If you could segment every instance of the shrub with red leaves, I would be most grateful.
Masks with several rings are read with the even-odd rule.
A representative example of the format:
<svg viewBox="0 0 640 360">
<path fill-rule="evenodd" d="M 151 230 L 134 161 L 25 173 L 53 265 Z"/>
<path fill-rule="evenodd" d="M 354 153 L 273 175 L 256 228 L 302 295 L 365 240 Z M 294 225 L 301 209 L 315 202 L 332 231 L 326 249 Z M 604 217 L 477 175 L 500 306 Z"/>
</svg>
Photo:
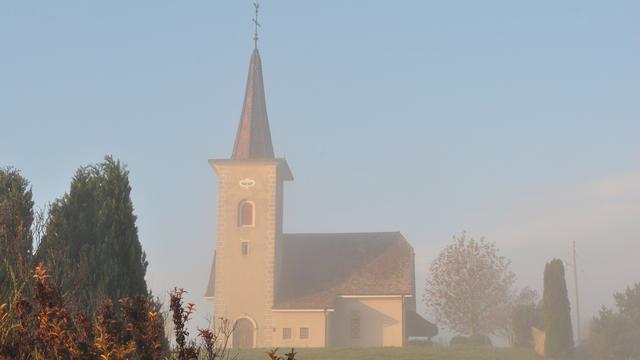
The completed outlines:
<svg viewBox="0 0 640 360">
<path fill-rule="evenodd" d="M 74 313 L 67 307 L 57 289 L 52 285 L 46 267 L 40 263 L 35 269 L 33 278 L 34 282 L 30 299 L 20 294 L 12 303 L 0 305 L 0 359 L 78 359 L 82 360 L 155 359 L 162 359 L 163 321 L 153 308 L 153 304 L 145 298 L 125 299 L 121 301 L 121 311 L 116 313 L 110 300 L 104 301 L 99 308 L 95 323 L 91 323 L 84 313 Z"/>
</svg>

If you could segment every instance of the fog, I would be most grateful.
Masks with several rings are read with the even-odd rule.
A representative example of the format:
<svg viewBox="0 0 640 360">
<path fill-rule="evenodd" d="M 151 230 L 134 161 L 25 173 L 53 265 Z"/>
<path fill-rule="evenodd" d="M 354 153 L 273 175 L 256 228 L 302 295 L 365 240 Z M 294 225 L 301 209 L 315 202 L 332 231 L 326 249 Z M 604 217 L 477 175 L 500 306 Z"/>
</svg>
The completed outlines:
<svg viewBox="0 0 640 360">
<path fill-rule="evenodd" d="M 530 287 L 542 295 L 545 264 L 556 257 L 564 262 L 573 327 L 576 323 L 576 292 L 580 299 L 581 335 L 587 338 L 591 321 L 602 306 L 613 306 L 613 294 L 640 281 L 640 190 L 638 88 L 640 82 L 637 5 L 617 6 L 583 3 L 483 3 L 379 2 L 265 3 L 259 17 L 257 4 L 234 2 L 155 3 L 119 1 L 97 5 L 15 4 L 0 12 L 0 39 L 4 39 L 0 67 L 6 86 L 0 87 L 0 167 L 15 166 L 31 184 L 36 208 L 44 208 L 67 193 L 75 170 L 111 154 L 128 166 L 134 224 L 130 224 L 149 262 L 145 278 L 151 293 L 167 307 L 171 288 L 185 288 L 185 302 L 197 305 L 188 330 L 210 327 L 215 309 L 246 326 L 245 341 L 263 345 L 276 338 L 287 346 L 402 346 L 405 317 L 416 313 L 440 327 L 436 342 L 444 344 L 457 333 L 439 322 L 423 300 L 432 262 L 461 234 L 495 243 L 515 274 L 515 289 Z M 214 288 L 209 276 L 216 248 L 219 277 L 232 274 Z M 371 314 L 373 326 L 361 326 L 361 314 Z"/>
<path fill-rule="evenodd" d="M 477 235 L 496 242 L 504 255 L 512 261 L 512 268 L 518 278 L 517 283 L 520 287 L 529 286 L 542 293 L 544 263 L 554 258 L 561 258 L 566 264 L 567 283 L 572 309 L 573 322 L 575 327 L 575 293 L 572 262 L 572 242 L 576 241 L 582 331 L 583 337 L 587 334 L 590 322 L 603 305 L 609 306 L 613 305 L 613 293 L 622 291 L 637 282 L 640 266 L 637 256 L 640 250 L 640 185 L 640 173 L 633 172 L 583 184 L 575 188 L 567 188 L 540 194 L 536 198 L 493 212 L 498 213 L 481 219 L 487 222 L 468 224 L 471 229 L 483 229 Z M 423 280 L 428 274 L 424 271 L 439 250 L 439 246 L 425 247 L 417 245 L 418 277 Z"/>
</svg>

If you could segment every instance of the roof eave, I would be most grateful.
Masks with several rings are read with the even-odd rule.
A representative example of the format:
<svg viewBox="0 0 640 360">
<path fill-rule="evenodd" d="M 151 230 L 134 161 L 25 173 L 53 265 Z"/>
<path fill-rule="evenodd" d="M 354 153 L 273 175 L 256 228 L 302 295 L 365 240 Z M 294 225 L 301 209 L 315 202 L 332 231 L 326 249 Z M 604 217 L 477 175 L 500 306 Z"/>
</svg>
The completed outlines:
<svg viewBox="0 0 640 360">
<path fill-rule="evenodd" d="M 263 164 L 267 165 L 272 164 L 278 166 L 278 172 L 284 181 L 290 181 L 295 180 L 289 166 L 285 158 L 265 159 L 232 159 L 226 158 L 224 159 L 209 159 L 208 161 L 211 167 L 218 173 L 220 166 L 227 166 L 242 165 L 253 164 L 258 165 Z"/>
</svg>

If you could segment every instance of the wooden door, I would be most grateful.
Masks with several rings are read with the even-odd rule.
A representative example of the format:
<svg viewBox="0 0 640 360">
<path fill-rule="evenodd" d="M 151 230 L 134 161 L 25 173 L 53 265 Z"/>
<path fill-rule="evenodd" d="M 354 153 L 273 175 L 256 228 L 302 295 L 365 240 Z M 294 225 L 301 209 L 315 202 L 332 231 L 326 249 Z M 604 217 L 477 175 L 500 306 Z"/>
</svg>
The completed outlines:
<svg viewBox="0 0 640 360">
<path fill-rule="evenodd" d="M 254 328 L 253 324 L 250 320 L 246 319 L 239 319 L 236 323 L 235 330 L 233 336 L 233 347 L 243 349 L 249 348 L 253 348 L 254 344 Z"/>
</svg>

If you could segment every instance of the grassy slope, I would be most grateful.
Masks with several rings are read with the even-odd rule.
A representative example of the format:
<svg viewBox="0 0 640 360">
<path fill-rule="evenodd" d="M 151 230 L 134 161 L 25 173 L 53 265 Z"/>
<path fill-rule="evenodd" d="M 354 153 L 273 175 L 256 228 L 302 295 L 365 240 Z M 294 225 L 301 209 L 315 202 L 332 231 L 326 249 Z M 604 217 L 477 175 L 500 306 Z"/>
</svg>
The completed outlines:
<svg viewBox="0 0 640 360">
<path fill-rule="evenodd" d="M 341 360 L 345 359 L 352 360 L 381 360 L 385 359 L 398 360 L 515 360 L 537 360 L 541 359 L 530 351 L 521 349 L 487 348 L 453 347 L 452 348 L 407 347 L 403 348 L 377 348 L 355 349 L 340 348 L 334 349 L 299 349 L 297 358 L 301 360 Z M 253 350 L 249 351 L 242 351 L 239 355 L 238 360 L 268 360 L 264 350 Z M 287 352 L 280 350 L 280 356 Z"/>
</svg>

